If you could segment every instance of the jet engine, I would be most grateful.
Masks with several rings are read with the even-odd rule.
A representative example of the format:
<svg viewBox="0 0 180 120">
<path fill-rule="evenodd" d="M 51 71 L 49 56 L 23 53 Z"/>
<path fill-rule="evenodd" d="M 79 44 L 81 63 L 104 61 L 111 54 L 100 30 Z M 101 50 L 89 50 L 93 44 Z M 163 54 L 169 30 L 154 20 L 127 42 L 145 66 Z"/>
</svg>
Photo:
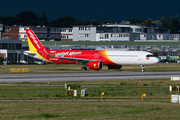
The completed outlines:
<svg viewBox="0 0 180 120">
<path fill-rule="evenodd" d="M 99 70 L 102 69 L 103 65 L 102 61 L 89 61 L 88 64 L 89 69 Z"/>
</svg>

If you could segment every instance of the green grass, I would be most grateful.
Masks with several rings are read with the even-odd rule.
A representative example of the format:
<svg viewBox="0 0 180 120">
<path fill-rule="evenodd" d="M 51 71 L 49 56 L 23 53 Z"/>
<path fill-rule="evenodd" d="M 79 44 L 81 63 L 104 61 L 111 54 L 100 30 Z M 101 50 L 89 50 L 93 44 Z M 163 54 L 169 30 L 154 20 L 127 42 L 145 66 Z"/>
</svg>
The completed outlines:
<svg viewBox="0 0 180 120">
<path fill-rule="evenodd" d="M 77 119 L 75 120 L 84 119 L 84 120 L 89 119 L 93 120 L 104 119 L 108 120 L 110 119 L 115 120 L 119 119 L 128 120 L 133 120 L 131 119 L 140 120 L 146 119 L 150 120 L 169 119 L 179 119 L 180 117 L 179 113 L 180 105 L 176 104 L 161 102 L 133 101 L 92 101 L 39 101 L 26 101 L 8 102 L 4 101 L 6 102 L 1 102 L 0 107 L 3 107 L 4 109 L 0 111 L 0 119 L 24 119 L 28 120 L 33 119 L 51 119 L 72 120 Z"/>
<path fill-rule="evenodd" d="M 180 45 L 180 42 L 134 42 L 130 41 L 126 42 L 122 41 L 114 41 L 108 42 L 110 41 L 99 42 L 101 41 L 97 42 L 99 41 L 93 42 L 94 41 L 89 42 L 89 41 L 84 42 L 80 41 L 42 41 L 42 44 L 45 45 L 125 45 L 123 44 L 130 45 L 138 45 L 136 44 L 141 45 Z M 28 45 L 28 42 L 27 41 L 23 41 L 22 44 L 24 45 Z"/>
<path fill-rule="evenodd" d="M 134 119 L 139 120 L 147 119 L 151 120 L 168 119 L 180 119 L 179 111 L 180 107 L 180 104 L 176 104 L 170 103 L 170 94 L 178 94 L 178 92 L 169 92 L 169 85 L 175 86 L 179 86 L 180 84 L 178 81 L 170 81 L 170 79 L 151 79 L 147 80 L 113 80 L 91 81 L 76 81 L 50 82 L 47 87 L 48 82 L 20 82 L 0 83 L 0 100 L 13 100 L 11 101 L 0 101 L 0 119 L 4 120 L 7 119 L 24 119 L 28 120 L 35 119 L 59 119 L 64 120 L 85 119 L 113 119 L 111 120 L 120 119 L 130 120 Z M 77 87 L 78 97 L 66 96 L 66 91 L 64 88 L 64 84 L 76 84 L 80 87 Z M 80 97 L 80 91 L 85 88 L 89 89 L 88 90 L 88 97 Z M 141 95 L 146 93 L 146 97 L 144 97 L 144 101 L 141 101 Z M 162 99 L 157 101 L 149 101 L 146 99 Z M 101 100 L 101 92 L 106 92 Z M 12 101 L 14 100 L 25 100 L 23 101 Z M 129 101 L 124 100 L 129 98 Z M 134 101 L 130 100 L 136 99 L 138 99 Z M 57 101 L 51 101 L 53 100 L 59 100 Z M 168 99 L 164 101 L 164 99 Z"/>
<path fill-rule="evenodd" d="M 11 72 L 10 69 L 13 68 L 28 68 L 29 70 L 29 72 L 24 72 L 25 73 L 67 73 L 72 72 L 70 73 L 77 72 L 82 72 L 81 69 L 82 66 L 83 68 L 83 65 L 67 64 L 52 64 L 48 65 L 0 65 L 1 68 L 1 66 L 4 68 L 0 69 L 0 74 L 15 73 L 15 74 L 20 73 L 24 74 L 23 73 L 23 72 Z M 158 63 L 158 64 L 146 66 L 144 66 L 144 69 L 147 71 L 180 71 L 180 63 Z M 135 66 L 125 65 L 119 70 L 116 69 L 112 70 L 108 70 L 106 65 L 104 65 L 102 69 L 98 71 L 97 70 L 93 70 L 89 69 L 86 71 L 82 71 L 85 72 L 115 72 L 120 71 L 118 72 L 125 71 L 141 71 L 141 67 L 139 66 Z"/>
<path fill-rule="evenodd" d="M 74 98 L 79 99 L 79 98 L 83 99 L 80 95 L 82 89 L 87 88 L 88 90 L 88 96 L 84 98 L 87 99 L 92 99 L 97 98 L 98 100 L 101 96 L 101 92 L 105 92 L 104 98 L 107 99 L 122 99 L 126 98 L 131 99 L 139 99 L 140 101 L 142 94 L 146 94 L 146 98 L 152 99 L 156 98 L 160 99 L 162 98 L 169 99 L 171 94 L 177 94 L 177 92 L 170 92 L 169 90 L 169 86 L 179 86 L 180 84 L 179 82 L 173 82 L 169 80 L 161 79 L 163 80 L 114 80 L 92 81 L 83 81 L 53 82 L 49 82 L 49 86 L 48 84 L 47 86 L 48 82 L 24 82 L 14 82 L 6 83 L 8 82 L 2 83 L 0 85 L 0 100 L 15 99 L 25 99 L 23 100 L 32 99 L 62 99 L 73 98 L 70 96 L 66 96 L 66 91 L 64 88 L 64 84 L 75 84 L 80 86 L 76 88 L 78 94 L 78 96 Z"/>
<path fill-rule="evenodd" d="M 64 120 L 85 119 L 83 120 L 89 119 L 93 120 L 102 119 L 107 119 L 118 120 L 116 119 L 133 120 L 131 119 L 139 120 L 150 119 L 148 120 L 171 119 L 180 119 L 179 111 L 180 107 L 180 104 L 176 104 L 170 103 L 170 94 L 180 94 L 177 92 L 169 92 L 169 86 L 180 86 L 180 83 L 177 81 L 170 81 L 170 77 L 169 79 L 163 79 L 135 80 L 113 80 L 91 81 L 73 81 L 53 82 L 49 82 L 49 85 L 47 86 L 48 82 L 9 82 L 0 83 L 0 100 L 25 100 L 23 101 L 0 101 L 0 119 L 4 120 L 9 119 L 20 119 L 24 120 L 39 119 L 53 119 L 51 120 L 59 119 Z M 9 68 L 30 68 L 30 72 L 27 73 L 47 73 L 70 72 L 81 72 L 80 70 L 81 66 L 75 65 L 6 65 L 2 70 L 1 68 L 0 73 L 11 73 Z M 145 66 L 146 71 L 180 71 L 180 64 L 176 63 L 161 63 L 150 66 Z M 64 88 L 64 84 L 76 84 L 81 87 L 77 89 L 78 97 L 66 96 L 66 91 Z M 123 66 L 122 70 L 110 70 L 111 72 L 116 71 L 139 71 L 141 70 L 140 66 Z M 80 91 L 85 88 L 89 89 L 88 90 L 88 97 L 80 97 Z M 93 72 L 110 71 L 105 68 L 100 71 L 89 70 L 85 72 Z M 143 101 L 140 100 L 142 94 L 147 94 Z M 105 99 L 101 100 L 101 92 L 105 92 L 104 98 Z M 161 99 L 157 101 L 148 101 L 148 99 Z M 95 100 L 97 101 L 87 101 L 90 100 Z M 30 100 L 37 100 L 35 101 L 28 101 Z M 40 101 L 42 100 L 48 100 L 46 101 Z M 59 100 L 57 101 L 51 101 L 53 100 Z M 130 101 L 131 100 L 136 100 L 134 101 Z M 129 101 L 125 100 L 128 99 Z"/>
</svg>

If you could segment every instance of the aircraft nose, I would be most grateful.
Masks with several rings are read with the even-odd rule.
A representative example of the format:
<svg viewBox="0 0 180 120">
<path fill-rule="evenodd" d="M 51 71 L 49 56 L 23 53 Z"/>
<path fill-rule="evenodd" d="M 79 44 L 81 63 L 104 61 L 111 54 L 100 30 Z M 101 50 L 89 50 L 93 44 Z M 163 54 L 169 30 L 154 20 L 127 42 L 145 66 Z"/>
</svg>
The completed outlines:
<svg viewBox="0 0 180 120">
<path fill-rule="evenodd" d="M 159 61 L 159 59 L 157 58 L 155 58 L 155 63 L 158 63 Z"/>
</svg>

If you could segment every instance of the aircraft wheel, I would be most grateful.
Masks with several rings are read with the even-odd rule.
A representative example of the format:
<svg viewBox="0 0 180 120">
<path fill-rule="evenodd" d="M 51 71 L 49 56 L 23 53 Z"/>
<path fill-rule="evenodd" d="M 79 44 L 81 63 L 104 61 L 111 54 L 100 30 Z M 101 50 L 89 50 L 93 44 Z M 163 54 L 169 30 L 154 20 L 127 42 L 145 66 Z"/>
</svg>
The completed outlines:
<svg viewBox="0 0 180 120">
<path fill-rule="evenodd" d="M 142 71 L 142 72 L 146 71 L 144 69 L 144 65 L 141 65 Z"/>
<path fill-rule="evenodd" d="M 81 70 L 83 71 L 88 69 L 86 67 L 82 67 Z"/>
</svg>

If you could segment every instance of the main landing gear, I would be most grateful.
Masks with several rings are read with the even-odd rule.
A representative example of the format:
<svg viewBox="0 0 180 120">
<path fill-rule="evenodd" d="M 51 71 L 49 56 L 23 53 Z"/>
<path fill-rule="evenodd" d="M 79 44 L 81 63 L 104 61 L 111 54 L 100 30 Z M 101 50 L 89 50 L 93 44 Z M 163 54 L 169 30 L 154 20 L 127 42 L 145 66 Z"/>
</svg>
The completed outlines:
<svg viewBox="0 0 180 120">
<path fill-rule="evenodd" d="M 88 63 L 84 63 L 84 67 L 81 68 L 82 71 L 87 70 Z"/>
<path fill-rule="evenodd" d="M 87 70 L 87 67 L 82 67 L 81 69 L 82 71 Z"/>
<path fill-rule="evenodd" d="M 144 69 L 144 65 L 141 65 L 142 72 L 146 71 Z"/>
</svg>

